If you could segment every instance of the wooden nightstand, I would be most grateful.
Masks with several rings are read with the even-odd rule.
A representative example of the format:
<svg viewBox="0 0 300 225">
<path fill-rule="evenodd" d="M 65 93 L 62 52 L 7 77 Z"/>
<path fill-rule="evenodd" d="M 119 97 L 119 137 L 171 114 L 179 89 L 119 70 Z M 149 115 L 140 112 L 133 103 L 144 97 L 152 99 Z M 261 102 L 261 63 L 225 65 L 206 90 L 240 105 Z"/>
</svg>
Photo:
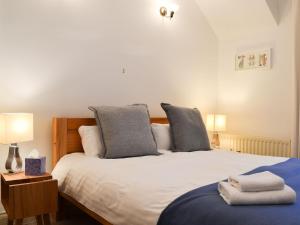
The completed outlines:
<svg viewBox="0 0 300 225">
<path fill-rule="evenodd" d="M 22 224 L 24 218 L 31 217 L 36 217 L 37 223 L 39 225 L 46 224 L 46 225 L 50 224 L 50 214 L 55 216 L 57 209 L 58 187 L 57 180 L 52 180 L 52 176 L 48 173 L 42 176 L 27 176 L 23 173 L 18 173 L 16 174 L 1 174 L 1 200 L 4 207 L 8 216 L 8 225 L 13 225 L 15 220 L 17 225 Z"/>
</svg>

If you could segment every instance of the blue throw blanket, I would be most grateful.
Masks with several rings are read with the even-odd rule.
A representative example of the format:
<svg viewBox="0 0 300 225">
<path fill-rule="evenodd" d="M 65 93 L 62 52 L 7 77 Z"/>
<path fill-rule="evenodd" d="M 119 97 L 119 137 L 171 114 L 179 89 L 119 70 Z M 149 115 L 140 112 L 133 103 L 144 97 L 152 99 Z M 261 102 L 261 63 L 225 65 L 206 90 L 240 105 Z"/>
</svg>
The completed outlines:
<svg viewBox="0 0 300 225">
<path fill-rule="evenodd" d="M 159 220 L 158 225 L 300 225 L 300 160 L 296 159 L 290 159 L 284 162 L 271 166 L 266 166 L 260 167 L 246 174 L 252 174 L 265 171 L 269 171 L 285 179 L 286 184 L 293 188 L 297 194 L 297 199 L 295 204 L 287 205 L 267 205 L 261 206 L 257 205 L 253 206 L 231 206 L 226 204 L 219 194 L 217 188 L 217 183 L 196 189 L 185 194 L 177 199 L 168 206 L 162 213 Z"/>
</svg>

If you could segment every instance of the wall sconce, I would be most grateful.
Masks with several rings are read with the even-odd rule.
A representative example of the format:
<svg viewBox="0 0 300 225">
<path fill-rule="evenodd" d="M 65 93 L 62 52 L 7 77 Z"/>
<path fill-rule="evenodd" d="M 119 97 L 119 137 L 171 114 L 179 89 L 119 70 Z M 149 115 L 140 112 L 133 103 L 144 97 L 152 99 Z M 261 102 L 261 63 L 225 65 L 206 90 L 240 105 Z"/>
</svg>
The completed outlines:
<svg viewBox="0 0 300 225">
<path fill-rule="evenodd" d="M 175 13 L 179 8 L 179 6 L 174 4 L 172 4 L 168 6 L 162 6 L 160 9 L 160 14 L 163 18 L 164 17 L 172 19 L 173 18 Z"/>
</svg>

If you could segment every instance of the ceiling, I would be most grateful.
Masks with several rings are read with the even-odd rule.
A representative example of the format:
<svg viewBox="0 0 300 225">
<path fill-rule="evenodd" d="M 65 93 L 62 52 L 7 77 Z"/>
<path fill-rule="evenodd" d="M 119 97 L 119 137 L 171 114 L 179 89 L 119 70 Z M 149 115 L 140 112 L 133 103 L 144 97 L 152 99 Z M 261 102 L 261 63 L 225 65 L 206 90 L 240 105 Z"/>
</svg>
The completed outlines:
<svg viewBox="0 0 300 225">
<path fill-rule="evenodd" d="M 207 19 L 212 28 L 215 32 L 219 39 L 232 39 L 247 35 L 256 32 L 268 29 L 276 28 L 280 21 L 279 6 L 279 0 L 210 0 L 196 0 L 198 4 L 204 15 Z"/>
</svg>

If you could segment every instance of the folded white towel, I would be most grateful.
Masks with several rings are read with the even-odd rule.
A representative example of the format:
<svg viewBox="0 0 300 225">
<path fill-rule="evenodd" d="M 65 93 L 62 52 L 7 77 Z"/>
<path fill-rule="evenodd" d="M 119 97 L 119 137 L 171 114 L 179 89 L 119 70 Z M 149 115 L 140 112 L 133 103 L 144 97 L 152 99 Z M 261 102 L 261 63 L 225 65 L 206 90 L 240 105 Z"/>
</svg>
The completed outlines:
<svg viewBox="0 0 300 225">
<path fill-rule="evenodd" d="M 270 191 L 258 192 L 242 192 L 237 189 L 231 185 L 227 182 L 220 182 L 218 186 L 218 191 L 219 189 L 220 194 L 227 204 L 232 205 L 256 205 L 279 204 L 290 204 L 295 202 L 296 198 L 296 193 L 293 189 L 286 185 L 285 185 L 283 190 Z"/>
<path fill-rule="evenodd" d="M 266 191 L 281 190 L 283 189 L 285 184 L 284 180 L 280 177 L 268 171 L 263 172 L 250 175 L 244 175 L 230 176 L 228 180 L 230 184 L 238 189 L 243 192 L 251 192 Z"/>
</svg>

